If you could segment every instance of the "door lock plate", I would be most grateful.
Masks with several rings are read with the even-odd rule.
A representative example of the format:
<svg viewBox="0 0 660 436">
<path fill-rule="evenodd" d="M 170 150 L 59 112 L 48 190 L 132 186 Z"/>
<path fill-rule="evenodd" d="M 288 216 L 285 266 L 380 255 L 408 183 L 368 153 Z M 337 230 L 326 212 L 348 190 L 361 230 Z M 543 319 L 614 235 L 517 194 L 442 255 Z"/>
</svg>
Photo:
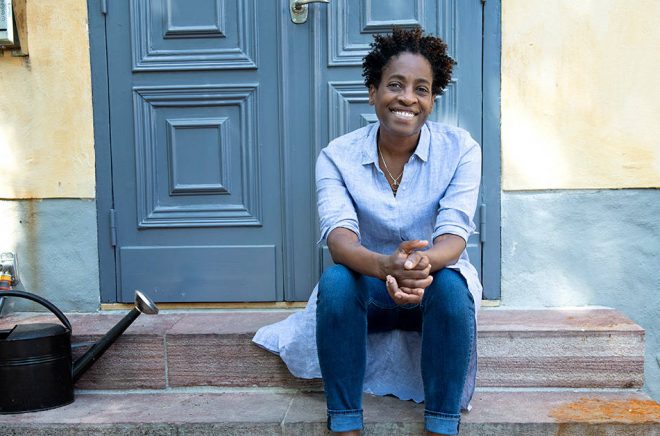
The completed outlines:
<svg viewBox="0 0 660 436">
<path fill-rule="evenodd" d="M 308 3 L 329 3 L 329 0 L 290 0 L 290 13 L 292 22 L 296 24 L 302 24 L 306 22 L 308 17 Z"/>
</svg>

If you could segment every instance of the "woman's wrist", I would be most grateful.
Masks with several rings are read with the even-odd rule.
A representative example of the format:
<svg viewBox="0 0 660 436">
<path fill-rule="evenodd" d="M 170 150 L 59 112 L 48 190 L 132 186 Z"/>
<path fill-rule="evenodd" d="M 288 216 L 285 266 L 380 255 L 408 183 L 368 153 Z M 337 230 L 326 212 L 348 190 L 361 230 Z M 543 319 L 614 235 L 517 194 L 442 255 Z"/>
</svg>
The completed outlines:
<svg viewBox="0 0 660 436">
<path fill-rule="evenodd" d="M 391 268 L 389 264 L 389 257 L 378 253 L 374 253 L 376 267 L 377 277 L 383 280 L 385 280 L 387 276 L 391 274 Z"/>
</svg>

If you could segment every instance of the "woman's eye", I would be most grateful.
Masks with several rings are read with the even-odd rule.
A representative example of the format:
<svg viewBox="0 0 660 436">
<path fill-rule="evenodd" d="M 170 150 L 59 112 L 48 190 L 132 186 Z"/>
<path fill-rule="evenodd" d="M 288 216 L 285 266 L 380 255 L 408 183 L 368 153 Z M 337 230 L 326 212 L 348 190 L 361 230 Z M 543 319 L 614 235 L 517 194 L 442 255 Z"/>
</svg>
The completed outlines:
<svg viewBox="0 0 660 436">
<path fill-rule="evenodd" d="M 423 87 L 418 87 L 417 90 L 418 93 L 422 94 L 426 94 L 430 91 L 427 88 Z"/>
<path fill-rule="evenodd" d="M 393 83 L 388 84 L 388 87 L 395 89 L 397 89 L 401 88 L 401 84 L 397 82 L 393 82 Z"/>
</svg>

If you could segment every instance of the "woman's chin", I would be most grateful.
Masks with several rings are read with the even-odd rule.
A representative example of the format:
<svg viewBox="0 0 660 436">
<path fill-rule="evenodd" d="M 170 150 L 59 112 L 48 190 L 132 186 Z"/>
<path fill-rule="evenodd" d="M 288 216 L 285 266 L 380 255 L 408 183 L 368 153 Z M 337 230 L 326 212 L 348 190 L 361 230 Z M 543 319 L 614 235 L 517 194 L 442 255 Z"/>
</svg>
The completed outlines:
<svg viewBox="0 0 660 436">
<path fill-rule="evenodd" d="M 421 130 L 421 126 L 414 125 L 416 126 L 389 126 L 385 129 L 383 129 L 385 133 L 389 136 L 399 138 L 417 137 Z"/>
</svg>

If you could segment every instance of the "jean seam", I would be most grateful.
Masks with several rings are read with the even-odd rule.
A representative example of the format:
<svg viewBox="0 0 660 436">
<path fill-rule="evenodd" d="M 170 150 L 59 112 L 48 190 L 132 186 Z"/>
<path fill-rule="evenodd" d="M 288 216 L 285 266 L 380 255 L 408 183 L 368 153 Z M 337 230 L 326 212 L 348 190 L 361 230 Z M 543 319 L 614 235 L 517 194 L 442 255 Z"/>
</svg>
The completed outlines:
<svg viewBox="0 0 660 436">
<path fill-rule="evenodd" d="M 379 308 L 379 309 L 388 310 L 396 310 L 400 307 L 394 303 L 395 305 L 391 307 L 385 307 L 384 305 L 380 304 L 374 299 L 370 297 L 368 303 L 369 305 L 373 305 Z"/>
<path fill-rule="evenodd" d="M 460 419 L 460 414 L 450 414 L 442 412 L 436 412 L 425 409 L 425 415 L 430 417 L 446 419 L 447 420 L 455 421 L 459 421 Z"/>
<path fill-rule="evenodd" d="M 473 297 L 469 294 L 470 297 L 473 303 L 472 309 L 472 313 L 473 317 L 470 327 L 471 332 L 470 337 L 470 344 L 468 358 L 467 360 L 468 364 L 465 369 L 463 377 L 463 384 L 464 390 L 467 382 L 467 378 L 469 374 L 470 367 L 470 363 L 472 359 L 472 355 L 474 351 L 476 338 L 475 318 L 475 305 Z"/>
<path fill-rule="evenodd" d="M 364 409 L 355 409 L 339 410 L 327 409 L 328 414 L 335 415 L 358 415 L 362 414 L 363 410 Z"/>
</svg>

